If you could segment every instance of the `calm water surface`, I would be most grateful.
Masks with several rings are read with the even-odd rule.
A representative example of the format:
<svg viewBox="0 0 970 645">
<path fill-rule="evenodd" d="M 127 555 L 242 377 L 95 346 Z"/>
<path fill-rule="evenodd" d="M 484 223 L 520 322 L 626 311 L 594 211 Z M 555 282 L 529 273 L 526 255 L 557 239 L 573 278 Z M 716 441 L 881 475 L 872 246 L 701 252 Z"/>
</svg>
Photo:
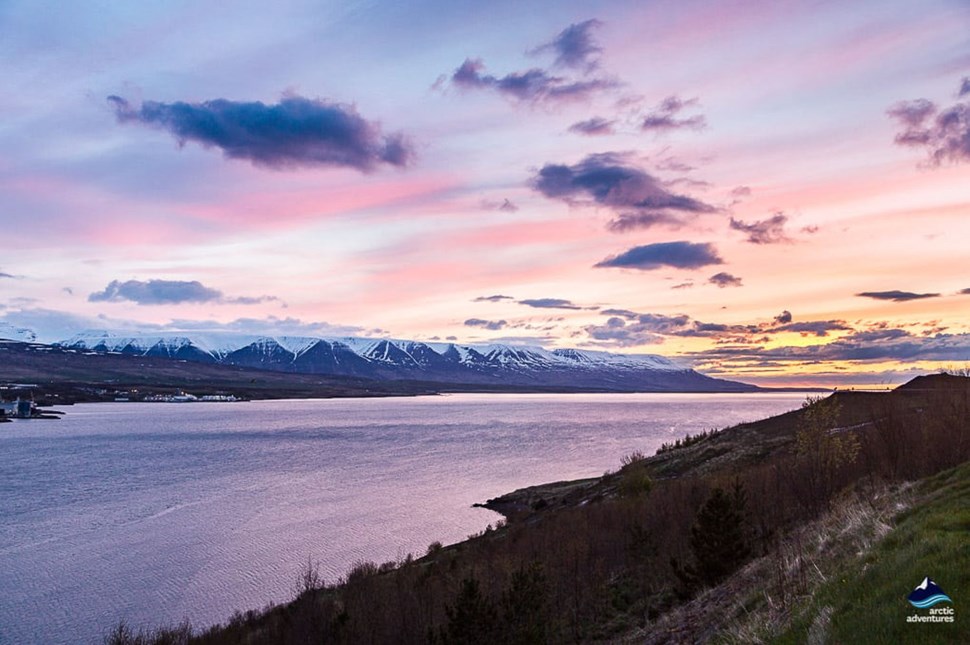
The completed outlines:
<svg viewBox="0 0 970 645">
<path fill-rule="evenodd" d="M 77 405 L 60 421 L 20 421 L 0 426 L 0 643 L 95 643 L 122 618 L 135 627 L 189 620 L 198 628 L 227 619 L 234 612 L 292 598 L 298 569 L 309 557 L 319 562 L 327 580 L 334 581 L 359 559 L 381 562 L 423 552 L 431 541 L 457 542 L 500 518 L 494 513 L 470 505 L 517 488 L 550 481 L 600 475 L 634 449 L 652 454 L 661 442 L 714 427 L 755 420 L 798 407 L 803 394 L 627 394 L 601 395 L 458 395 L 402 399 L 271 401 L 243 403 L 130 403 Z"/>
</svg>

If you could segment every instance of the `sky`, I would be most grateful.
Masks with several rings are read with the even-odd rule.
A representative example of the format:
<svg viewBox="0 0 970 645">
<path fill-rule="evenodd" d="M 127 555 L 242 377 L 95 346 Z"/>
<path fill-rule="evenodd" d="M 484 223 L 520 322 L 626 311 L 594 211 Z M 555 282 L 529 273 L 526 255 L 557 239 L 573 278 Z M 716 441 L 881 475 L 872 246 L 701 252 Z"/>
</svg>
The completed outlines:
<svg viewBox="0 0 970 645">
<path fill-rule="evenodd" d="M 52 2 L 0 0 L 0 218 L 5 239 L 0 261 L 0 331 L 26 327 L 47 343 L 90 329 L 151 332 L 234 331 L 273 335 L 356 336 L 568 347 L 666 355 L 710 375 L 765 385 L 877 386 L 900 383 L 915 374 L 970 366 L 970 4 L 966 0 L 776 1 L 292 2 Z"/>
</svg>

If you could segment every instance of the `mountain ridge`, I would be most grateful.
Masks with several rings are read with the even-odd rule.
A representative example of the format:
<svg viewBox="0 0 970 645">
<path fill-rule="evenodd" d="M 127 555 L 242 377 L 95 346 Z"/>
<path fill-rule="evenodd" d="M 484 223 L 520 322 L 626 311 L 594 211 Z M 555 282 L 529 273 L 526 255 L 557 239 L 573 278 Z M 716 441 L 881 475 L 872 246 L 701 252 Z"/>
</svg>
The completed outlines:
<svg viewBox="0 0 970 645">
<path fill-rule="evenodd" d="M 214 333 L 123 334 L 100 330 L 84 332 L 54 344 L 59 347 L 80 350 L 211 363 L 292 373 L 358 377 L 379 380 L 416 380 L 454 385 L 462 384 L 584 388 L 617 391 L 673 391 L 728 392 L 757 391 L 756 386 L 708 377 L 665 357 L 649 354 L 623 354 L 581 349 L 546 349 L 541 347 L 500 344 L 465 344 L 453 342 L 428 342 L 382 338 L 286 336 Z"/>
</svg>

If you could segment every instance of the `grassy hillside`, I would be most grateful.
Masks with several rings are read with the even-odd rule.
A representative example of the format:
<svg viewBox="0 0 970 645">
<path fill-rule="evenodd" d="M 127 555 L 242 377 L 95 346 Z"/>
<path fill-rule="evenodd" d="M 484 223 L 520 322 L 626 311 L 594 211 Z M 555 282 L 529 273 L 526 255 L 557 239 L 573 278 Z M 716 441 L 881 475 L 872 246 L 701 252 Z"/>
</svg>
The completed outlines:
<svg viewBox="0 0 970 645">
<path fill-rule="evenodd" d="M 791 627 L 776 640 L 780 643 L 801 643 L 813 628 L 826 631 L 834 642 L 871 643 L 970 643 L 970 534 L 970 463 L 924 480 L 917 488 L 918 502 L 894 519 L 898 524 L 886 537 L 864 555 L 848 562 L 822 586 Z M 905 599 L 908 594 L 925 576 L 930 576 L 955 602 L 936 605 L 940 608 L 953 608 L 956 620 L 952 623 L 907 623 L 906 618 L 912 615 L 928 615 L 930 611 L 914 609 Z"/>
</svg>

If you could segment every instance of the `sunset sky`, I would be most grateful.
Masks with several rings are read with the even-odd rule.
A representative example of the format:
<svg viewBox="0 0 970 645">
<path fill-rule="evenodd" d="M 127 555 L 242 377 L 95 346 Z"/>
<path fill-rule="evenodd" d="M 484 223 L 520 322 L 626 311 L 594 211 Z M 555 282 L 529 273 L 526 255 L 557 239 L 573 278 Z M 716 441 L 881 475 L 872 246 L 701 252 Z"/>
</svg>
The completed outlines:
<svg viewBox="0 0 970 645">
<path fill-rule="evenodd" d="M 0 328 L 27 327 L 42 341 L 62 340 L 82 330 L 215 331 L 322 336 L 364 336 L 575 347 L 670 356 L 707 374 L 765 385 L 875 385 L 901 382 L 915 373 L 970 365 L 970 4 L 965 0 L 796 1 L 298 2 L 52 2 L 0 1 L 0 212 L 4 239 L 0 265 Z"/>
</svg>

